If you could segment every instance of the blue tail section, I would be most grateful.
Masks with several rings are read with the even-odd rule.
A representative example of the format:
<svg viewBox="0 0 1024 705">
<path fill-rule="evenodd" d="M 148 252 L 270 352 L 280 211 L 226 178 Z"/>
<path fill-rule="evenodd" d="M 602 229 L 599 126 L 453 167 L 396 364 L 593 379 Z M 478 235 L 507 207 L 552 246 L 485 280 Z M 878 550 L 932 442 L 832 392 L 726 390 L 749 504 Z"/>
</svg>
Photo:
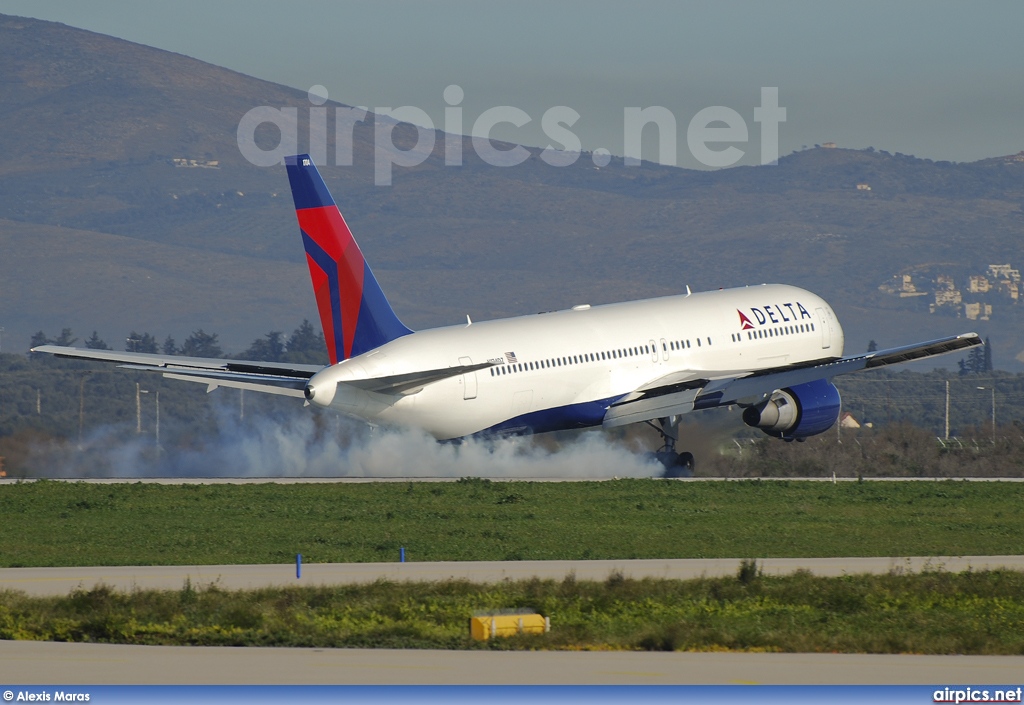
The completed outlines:
<svg viewBox="0 0 1024 705">
<path fill-rule="evenodd" d="M 398 318 L 388 302 L 318 171 L 308 155 L 296 155 L 285 159 L 300 229 L 331 364 L 362 354 L 412 332 Z"/>
</svg>

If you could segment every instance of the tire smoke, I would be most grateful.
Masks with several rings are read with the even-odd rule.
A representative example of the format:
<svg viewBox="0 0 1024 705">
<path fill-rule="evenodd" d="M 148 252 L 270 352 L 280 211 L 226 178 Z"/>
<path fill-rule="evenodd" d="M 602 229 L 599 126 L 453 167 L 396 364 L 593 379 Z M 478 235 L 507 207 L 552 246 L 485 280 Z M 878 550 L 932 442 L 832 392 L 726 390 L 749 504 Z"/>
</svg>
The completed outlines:
<svg viewBox="0 0 1024 705">
<path fill-rule="evenodd" d="M 494 478 L 587 479 L 658 476 L 662 468 L 642 454 L 613 442 L 597 431 L 542 437 L 542 442 L 530 437 L 463 440 L 458 443 L 441 443 L 418 430 L 370 428 L 350 420 L 326 415 L 298 414 L 276 417 L 258 416 L 239 421 L 234 410 L 226 407 L 217 411 L 217 432 L 190 444 L 157 448 L 152 437 L 139 437 L 122 427 L 97 428 L 80 446 L 76 442 L 50 443 L 35 447 L 26 465 L 29 477 L 68 478 L 263 478 L 288 477 L 311 478 L 448 478 L 469 477 Z"/>
</svg>

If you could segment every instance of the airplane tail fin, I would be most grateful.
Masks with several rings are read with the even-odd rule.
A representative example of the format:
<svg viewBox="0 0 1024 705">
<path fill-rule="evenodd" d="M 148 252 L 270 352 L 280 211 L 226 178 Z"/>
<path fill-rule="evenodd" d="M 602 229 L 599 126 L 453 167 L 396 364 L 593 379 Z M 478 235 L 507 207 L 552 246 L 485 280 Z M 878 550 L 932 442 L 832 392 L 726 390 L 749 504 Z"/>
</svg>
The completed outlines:
<svg viewBox="0 0 1024 705">
<path fill-rule="evenodd" d="M 285 159 L 297 216 L 331 364 L 359 355 L 412 332 L 398 318 L 389 304 L 316 167 L 308 155 L 295 155 Z"/>
</svg>

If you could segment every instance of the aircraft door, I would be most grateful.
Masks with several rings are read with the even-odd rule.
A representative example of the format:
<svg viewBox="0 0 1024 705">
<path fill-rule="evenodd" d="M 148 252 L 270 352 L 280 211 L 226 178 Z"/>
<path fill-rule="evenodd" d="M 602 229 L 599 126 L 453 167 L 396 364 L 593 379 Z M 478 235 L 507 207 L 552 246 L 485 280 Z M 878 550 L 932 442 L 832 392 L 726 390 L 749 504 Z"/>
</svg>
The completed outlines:
<svg viewBox="0 0 1024 705">
<path fill-rule="evenodd" d="M 662 338 L 660 341 L 662 349 L 662 359 L 666 362 L 669 358 L 669 350 L 668 345 L 666 339 Z"/>
<path fill-rule="evenodd" d="M 512 414 L 513 418 L 527 413 L 532 410 L 533 390 L 525 390 L 514 393 L 512 401 Z"/>
<path fill-rule="evenodd" d="M 824 309 L 822 308 L 817 308 L 816 311 L 818 318 L 818 324 L 821 328 L 822 342 L 822 349 L 829 349 L 831 346 L 831 326 L 830 321 Z"/>
<path fill-rule="evenodd" d="M 462 375 L 464 391 L 464 400 L 469 400 L 477 398 L 477 380 L 476 371 Z M 460 365 L 468 366 L 472 364 L 471 357 L 460 357 L 459 360 Z"/>
</svg>

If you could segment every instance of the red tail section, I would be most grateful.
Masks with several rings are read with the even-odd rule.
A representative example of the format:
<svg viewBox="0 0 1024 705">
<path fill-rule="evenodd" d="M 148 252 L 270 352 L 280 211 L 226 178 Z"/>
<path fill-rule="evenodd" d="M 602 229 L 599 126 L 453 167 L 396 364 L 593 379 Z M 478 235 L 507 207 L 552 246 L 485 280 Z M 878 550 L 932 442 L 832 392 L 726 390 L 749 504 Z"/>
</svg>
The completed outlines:
<svg viewBox="0 0 1024 705">
<path fill-rule="evenodd" d="M 298 155 L 285 159 L 303 242 L 331 364 L 359 355 L 412 332 L 399 320 L 385 297 L 320 175 L 308 155 Z"/>
</svg>

